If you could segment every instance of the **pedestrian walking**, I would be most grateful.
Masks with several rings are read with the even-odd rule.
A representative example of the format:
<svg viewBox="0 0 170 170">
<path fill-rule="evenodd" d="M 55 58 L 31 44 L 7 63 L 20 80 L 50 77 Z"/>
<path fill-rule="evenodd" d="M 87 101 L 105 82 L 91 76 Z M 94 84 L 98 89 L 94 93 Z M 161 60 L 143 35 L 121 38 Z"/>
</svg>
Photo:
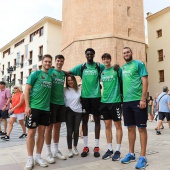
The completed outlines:
<svg viewBox="0 0 170 170">
<path fill-rule="evenodd" d="M 9 89 L 7 88 L 6 87 L 6 83 L 4 81 L 0 81 L 0 136 L 2 136 L 6 135 L 7 129 L 7 118 L 9 117 L 8 115 L 8 111 L 10 107 L 11 95 L 11 93 Z M 4 130 L 2 133 L 1 126 L 1 120 L 3 120 L 4 126 Z"/>
<path fill-rule="evenodd" d="M 6 135 L 3 137 L 1 137 L 2 140 L 9 141 L 10 139 L 10 135 L 13 128 L 13 125 L 16 120 L 16 118 L 19 122 L 22 128 L 23 132 L 21 136 L 19 136 L 20 139 L 23 138 L 27 137 L 25 123 L 24 124 L 25 112 L 25 102 L 24 95 L 22 91 L 22 86 L 18 85 L 15 85 L 14 88 L 14 94 L 12 98 L 12 103 L 10 108 L 8 112 L 10 115 L 10 119 L 8 127 L 8 131 Z"/>
<path fill-rule="evenodd" d="M 158 113 L 159 119 L 157 128 L 156 133 L 158 135 L 162 134 L 161 133 L 161 131 L 160 131 L 163 120 L 166 118 L 170 129 L 170 96 L 168 94 L 169 90 L 167 86 L 164 86 L 163 88 L 163 92 L 159 95 L 157 100 L 158 102 Z"/>
<path fill-rule="evenodd" d="M 155 95 L 155 97 L 153 101 L 153 106 L 152 110 L 153 108 L 153 113 L 154 119 L 157 123 L 157 126 L 159 121 L 158 108 L 158 99 L 157 99 L 159 95 L 157 92 Z M 160 129 L 164 129 L 163 120 L 160 128 Z M 158 127 L 156 126 L 155 130 L 158 130 Z"/>
<path fill-rule="evenodd" d="M 153 116 L 153 111 L 152 113 L 153 109 L 152 111 L 153 103 L 153 101 L 152 96 L 149 96 L 148 99 L 148 118 L 150 122 L 152 122 L 154 117 Z"/>
</svg>

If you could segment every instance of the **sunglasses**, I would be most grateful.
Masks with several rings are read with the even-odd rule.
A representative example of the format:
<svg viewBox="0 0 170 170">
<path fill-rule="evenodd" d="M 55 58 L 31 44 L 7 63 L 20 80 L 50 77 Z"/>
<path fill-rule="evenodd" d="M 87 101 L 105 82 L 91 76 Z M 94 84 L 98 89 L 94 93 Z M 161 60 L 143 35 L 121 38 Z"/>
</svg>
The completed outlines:
<svg viewBox="0 0 170 170">
<path fill-rule="evenodd" d="M 14 87 L 14 89 L 18 89 L 18 87 Z"/>
</svg>

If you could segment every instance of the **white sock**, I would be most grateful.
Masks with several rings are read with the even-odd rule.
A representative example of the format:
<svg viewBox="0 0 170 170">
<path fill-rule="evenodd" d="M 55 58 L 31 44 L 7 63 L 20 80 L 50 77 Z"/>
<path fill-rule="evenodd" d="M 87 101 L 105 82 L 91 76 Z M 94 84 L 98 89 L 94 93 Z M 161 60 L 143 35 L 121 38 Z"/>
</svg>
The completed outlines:
<svg viewBox="0 0 170 170">
<path fill-rule="evenodd" d="M 55 143 L 53 144 L 54 148 L 54 152 L 58 152 L 58 143 Z"/>
<path fill-rule="evenodd" d="M 108 143 L 108 148 L 111 152 L 113 150 L 112 147 L 112 143 Z"/>
<path fill-rule="evenodd" d="M 116 147 L 116 151 L 120 151 L 121 144 L 117 144 Z"/>
<path fill-rule="evenodd" d="M 33 156 L 28 156 L 28 160 L 29 158 L 33 163 Z"/>
<path fill-rule="evenodd" d="M 36 154 L 36 158 L 39 159 L 41 158 L 41 154 Z"/>
<path fill-rule="evenodd" d="M 130 154 L 134 156 L 134 153 L 130 153 Z"/>
<path fill-rule="evenodd" d="M 46 151 L 47 155 L 51 153 L 51 145 L 46 145 Z"/>
<path fill-rule="evenodd" d="M 88 147 L 88 136 L 83 136 L 84 143 L 84 147 Z"/>
<path fill-rule="evenodd" d="M 95 139 L 95 147 L 99 147 L 99 139 Z"/>
</svg>

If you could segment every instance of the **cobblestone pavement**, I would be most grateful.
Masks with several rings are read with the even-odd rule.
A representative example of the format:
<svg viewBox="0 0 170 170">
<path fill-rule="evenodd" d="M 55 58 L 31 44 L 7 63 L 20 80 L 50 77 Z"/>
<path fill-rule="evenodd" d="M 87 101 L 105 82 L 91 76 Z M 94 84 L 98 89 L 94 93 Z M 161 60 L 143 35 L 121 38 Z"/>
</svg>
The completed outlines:
<svg viewBox="0 0 170 170">
<path fill-rule="evenodd" d="M 135 166 L 136 162 L 128 164 L 121 164 L 120 161 L 113 162 L 111 159 L 106 160 L 102 160 L 101 157 L 96 158 L 93 156 L 94 138 L 94 131 L 93 133 L 94 126 L 94 122 L 89 122 L 89 142 L 90 154 L 85 158 L 81 158 L 81 156 L 76 156 L 72 158 L 68 158 L 67 160 L 59 160 L 57 159 L 55 164 L 51 164 L 45 169 L 47 170 L 107 170 L 133 170 Z M 162 130 L 162 135 L 156 135 L 154 128 L 155 128 L 156 124 L 155 122 L 148 122 L 148 137 L 147 158 L 150 165 L 145 169 L 150 170 L 170 170 L 170 163 L 169 159 L 170 153 L 170 130 L 167 123 L 164 123 L 165 129 Z M 19 124 L 15 122 L 14 127 L 12 132 L 10 141 L 4 141 L 0 140 L 0 170 L 23 170 L 27 159 L 26 143 L 26 139 L 21 139 L 17 138 L 22 134 L 21 129 Z M 63 154 L 67 155 L 66 132 L 65 125 L 63 125 L 61 130 L 61 134 L 59 148 Z M 105 153 L 107 149 L 107 145 L 105 135 L 104 125 L 102 121 L 101 135 L 100 140 L 100 150 L 101 156 Z M 128 152 L 128 146 L 127 131 L 126 127 L 123 127 L 123 132 L 124 132 L 122 144 L 121 149 L 121 153 L 124 157 Z M 138 132 L 137 137 L 135 149 L 136 157 L 138 157 L 140 152 L 140 148 Z M 83 141 L 80 137 L 78 148 L 79 152 L 81 152 L 83 145 Z M 115 148 L 115 130 L 113 126 L 113 148 Z M 34 170 L 44 169 L 36 165 L 35 164 Z M 45 147 L 43 149 L 42 157 L 45 157 Z"/>
</svg>

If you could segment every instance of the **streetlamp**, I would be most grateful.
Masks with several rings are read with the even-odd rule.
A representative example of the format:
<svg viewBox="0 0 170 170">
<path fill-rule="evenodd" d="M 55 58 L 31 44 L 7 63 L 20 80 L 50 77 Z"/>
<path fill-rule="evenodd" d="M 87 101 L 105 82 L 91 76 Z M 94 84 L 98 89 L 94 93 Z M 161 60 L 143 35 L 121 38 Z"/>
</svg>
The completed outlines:
<svg viewBox="0 0 170 170">
<path fill-rule="evenodd" d="M 8 75 L 6 81 L 7 81 L 7 85 L 11 90 L 11 86 L 13 86 L 15 82 L 14 78 L 13 80 L 12 77 L 13 67 L 11 65 L 8 69 L 7 67 L 7 72 L 9 73 L 9 77 Z"/>
</svg>

